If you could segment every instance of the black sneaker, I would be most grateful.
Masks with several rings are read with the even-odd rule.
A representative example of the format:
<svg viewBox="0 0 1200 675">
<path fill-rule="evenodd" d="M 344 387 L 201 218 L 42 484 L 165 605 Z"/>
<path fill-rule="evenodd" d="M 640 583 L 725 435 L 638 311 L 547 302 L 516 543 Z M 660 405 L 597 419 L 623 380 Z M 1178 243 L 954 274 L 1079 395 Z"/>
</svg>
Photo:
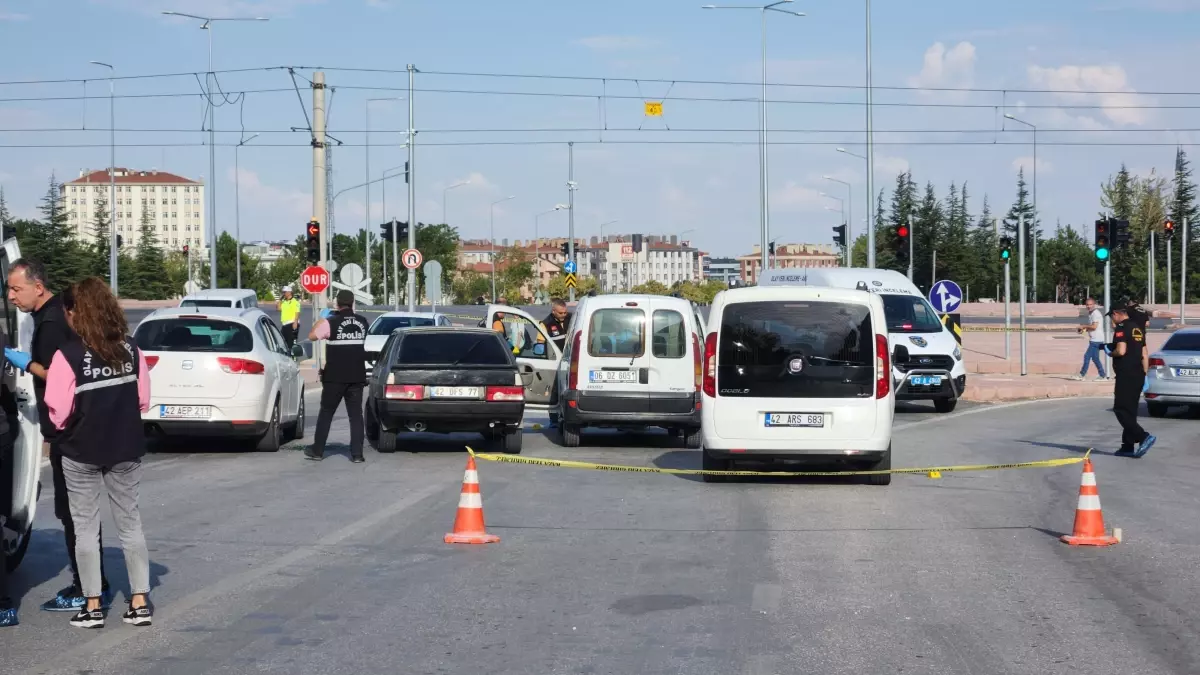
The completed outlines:
<svg viewBox="0 0 1200 675">
<path fill-rule="evenodd" d="M 315 461 L 321 461 L 324 459 L 323 455 L 318 455 L 310 453 L 307 449 L 303 453 L 306 460 Z"/>
<path fill-rule="evenodd" d="M 124 623 L 136 626 L 149 626 L 152 624 L 153 610 L 149 603 L 141 607 L 135 608 L 130 605 L 127 611 L 121 616 Z"/>
<path fill-rule="evenodd" d="M 351 458 L 351 463 L 364 463 L 366 459 L 362 456 L 356 456 Z"/>
<path fill-rule="evenodd" d="M 105 612 L 101 609 L 92 610 L 90 611 L 85 608 L 81 608 L 78 613 L 73 616 L 70 621 L 71 625 L 76 627 L 90 629 L 98 629 L 103 627 L 105 623 Z"/>
</svg>

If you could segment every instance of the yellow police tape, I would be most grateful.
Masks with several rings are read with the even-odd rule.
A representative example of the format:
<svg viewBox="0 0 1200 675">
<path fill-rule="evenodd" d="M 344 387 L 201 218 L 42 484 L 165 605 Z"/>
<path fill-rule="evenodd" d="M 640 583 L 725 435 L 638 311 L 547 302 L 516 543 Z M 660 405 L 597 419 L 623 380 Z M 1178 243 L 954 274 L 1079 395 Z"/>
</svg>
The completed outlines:
<svg viewBox="0 0 1200 675">
<path fill-rule="evenodd" d="M 1070 325 L 1056 326 L 1027 326 L 1024 330 L 1017 326 L 1006 328 L 1002 326 L 976 326 L 964 325 L 961 329 L 966 332 L 1058 332 L 1077 332 L 1076 328 Z"/>
<path fill-rule="evenodd" d="M 817 477 L 862 476 L 889 474 L 925 474 L 931 478 L 940 478 L 942 472 L 960 472 L 1034 468 L 1054 468 L 1081 463 L 1090 456 L 1091 448 L 1081 457 L 1059 458 L 1016 463 L 998 464 L 941 466 L 935 467 L 825 472 L 817 471 L 781 471 L 770 472 L 727 470 L 678 469 L 651 467 L 603 464 L 568 460 L 558 460 L 503 454 L 479 453 L 467 446 L 468 454 L 477 459 L 496 462 L 565 468 L 620 472 L 686 475 L 760 476 L 771 477 Z"/>
</svg>

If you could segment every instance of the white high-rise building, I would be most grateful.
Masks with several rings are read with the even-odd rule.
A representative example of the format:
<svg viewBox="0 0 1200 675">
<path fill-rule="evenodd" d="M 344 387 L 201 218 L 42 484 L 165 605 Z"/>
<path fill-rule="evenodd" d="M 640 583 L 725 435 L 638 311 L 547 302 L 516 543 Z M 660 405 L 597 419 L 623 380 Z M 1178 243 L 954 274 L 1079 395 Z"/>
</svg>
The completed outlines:
<svg viewBox="0 0 1200 675">
<path fill-rule="evenodd" d="M 137 171 L 118 167 L 114 170 L 116 189 L 116 206 L 107 206 L 110 198 L 110 175 L 107 169 L 98 171 L 82 170 L 79 177 L 60 186 L 60 201 L 79 239 L 86 241 L 95 237 L 95 215 L 98 204 L 105 205 L 125 249 L 135 248 L 139 244 L 143 212 L 148 214 L 150 223 L 157 236 L 159 246 L 165 250 L 180 250 L 186 245 L 191 246 L 192 255 L 207 251 L 205 196 L 203 183 L 159 170 Z"/>
</svg>

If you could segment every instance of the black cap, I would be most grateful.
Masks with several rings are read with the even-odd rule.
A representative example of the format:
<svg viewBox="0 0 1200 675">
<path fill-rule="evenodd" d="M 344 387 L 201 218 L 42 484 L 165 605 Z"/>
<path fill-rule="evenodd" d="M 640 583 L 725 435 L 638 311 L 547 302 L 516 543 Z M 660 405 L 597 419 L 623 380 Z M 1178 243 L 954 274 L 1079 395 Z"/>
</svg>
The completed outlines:
<svg viewBox="0 0 1200 675">
<path fill-rule="evenodd" d="M 348 308 L 353 306 L 354 302 L 354 294 L 349 290 L 340 290 L 336 295 L 336 305 L 340 308 Z"/>
</svg>

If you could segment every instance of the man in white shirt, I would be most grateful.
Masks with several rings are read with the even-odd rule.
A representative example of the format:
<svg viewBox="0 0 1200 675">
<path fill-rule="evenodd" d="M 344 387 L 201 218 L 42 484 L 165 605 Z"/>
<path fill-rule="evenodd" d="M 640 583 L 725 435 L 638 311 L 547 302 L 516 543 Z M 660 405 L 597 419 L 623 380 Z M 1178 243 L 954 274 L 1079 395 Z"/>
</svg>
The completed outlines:
<svg viewBox="0 0 1200 675">
<path fill-rule="evenodd" d="M 1088 297 L 1085 303 L 1087 314 L 1087 323 L 1079 326 L 1078 331 L 1082 334 L 1086 332 L 1088 337 L 1088 346 L 1085 353 L 1080 374 L 1073 379 L 1084 380 L 1089 366 L 1089 362 L 1094 362 L 1099 375 L 1099 380 L 1108 380 L 1101 357 L 1106 341 L 1103 312 L 1097 306 L 1094 298 Z"/>
</svg>

